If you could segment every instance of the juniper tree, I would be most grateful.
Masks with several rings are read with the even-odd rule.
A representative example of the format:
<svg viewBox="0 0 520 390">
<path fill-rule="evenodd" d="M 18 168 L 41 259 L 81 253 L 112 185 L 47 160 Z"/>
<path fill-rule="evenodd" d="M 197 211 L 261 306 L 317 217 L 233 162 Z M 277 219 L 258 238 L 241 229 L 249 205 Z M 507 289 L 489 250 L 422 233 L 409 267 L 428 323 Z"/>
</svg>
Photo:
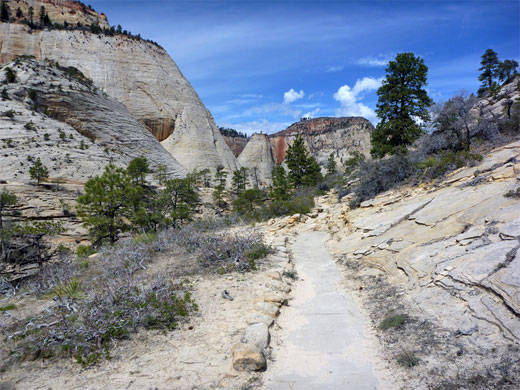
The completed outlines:
<svg viewBox="0 0 520 390">
<path fill-rule="evenodd" d="M 432 101 L 424 88 L 427 84 L 427 75 L 428 69 L 423 60 L 412 53 L 398 53 L 394 61 L 390 61 L 386 71 L 386 78 L 377 92 L 379 98 L 376 111 L 381 121 L 377 125 L 371 136 L 372 147 L 371 152 L 374 157 L 382 157 L 388 154 L 393 154 L 406 150 L 406 146 L 410 145 L 421 135 L 422 131 L 417 121 L 420 120 L 425 121 L 429 120 L 428 107 L 432 105 Z"/>
</svg>

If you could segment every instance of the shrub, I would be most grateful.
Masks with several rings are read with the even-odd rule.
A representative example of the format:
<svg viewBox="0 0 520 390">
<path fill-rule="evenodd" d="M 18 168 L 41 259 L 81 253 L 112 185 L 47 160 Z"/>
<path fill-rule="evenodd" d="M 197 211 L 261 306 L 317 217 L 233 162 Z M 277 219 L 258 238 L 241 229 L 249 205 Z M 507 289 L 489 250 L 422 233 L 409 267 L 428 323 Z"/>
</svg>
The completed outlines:
<svg viewBox="0 0 520 390">
<path fill-rule="evenodd" d="M 483 159 L 482 155 L 465 151 L 454 152 L 450 151 L 444 151 L 438 154 L 433 154 L 429 156 L 424 160 L 417 164 L 421 171 L 420 176 L 424 179 L 432 180 L 444 176 L 449 171 L 460 168 L 467 165 L 473 165 L 474 163 Z"/>
<path fill-rule="evenodd" d="M 11 304 L 1 307 L 0 308 L 0 312 L 3 312 L 11 310 L 15 310 L 16 308 L 17 307 L 13 304 Z"/>
<path fill-rule="evenodd" d="M 4 116 L 12 119 L 13 118 L 15 117 L 15 113 L 14 110 L 11 109 L 4 113 Z"/>
<path fill-rule="evenodd" d="M 515 189 L 517 190 L 511 190 L 504 194 L 505 197 L 512 198 L 520 199 L 520 187 L 519 187 Z"/>
<path fill-rule="evenodd" d="M 409 319 L 407 315 L 403 314 L 395 314 L 393 315 L 388 316 L 379 324 L 378 328 L 384 331 L 391 328 L 398 328 L 403 326 Z"/>
<path fill-rule="evenodd" d="M 413 159 L 408 155 L 399 154 L 383 160 L 370 160 L 361 162 L 359 171 L 363 173 L 359 175 L 360 179 L 359 183 L 353 190 L 355 197 L 351 203 L 351 207 L 356 207 L 363 201 L 372 198 L 380 193 L 390 189 L 406 180 L 417 172 L 417 168 Z"/>
<path fill-rule="evenodd" d="M 7 83 L 12 83 L 16 82 L 17 79 L 16 74 L 11 68 L 7 67 L 8 68 L 5 68 L 6 79 Z"/>
<path fill-rule="evenodd" d="M 412 353 L 408 351 L 404 350 L 402 353 L 397 356 L 397 361 L 400 365 L 404 367 L 411 368 L 419 364 L 420 360 Z"/>
<path fill-rule="evenodd" d="M 92 247 L 83 245 L 80 245 L 77 247 L 76 254 L 78 257 L 79 258 L 85 258 L 95 253 L 95 251 Z"/>
<path fill-rule="evenodd" d="M 28 130 L 32 130 L 35 131 L 36 129 L 33 122 L 31 121 L 27 123 L 24 126 L 24 128 Z"/>
</svg>

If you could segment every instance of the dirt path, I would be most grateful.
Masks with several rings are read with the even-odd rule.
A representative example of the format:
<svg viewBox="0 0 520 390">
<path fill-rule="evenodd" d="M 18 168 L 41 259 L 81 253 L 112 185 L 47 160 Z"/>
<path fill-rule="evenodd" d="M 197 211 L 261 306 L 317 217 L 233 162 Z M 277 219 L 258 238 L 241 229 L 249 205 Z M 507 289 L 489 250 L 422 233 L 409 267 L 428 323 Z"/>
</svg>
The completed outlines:
<svg viewBox="0 0 520 390">
<path fill-rule="evenodd" d="M 265 388 L 269 390 L 338 389 L 346 390 L 381 389 L 388 389 L 393 387 L 382 382 L 375 371 L 374 353 L 371 349 L 369 340 L 366 336 L 364 319 L 354 300 L 346 293 L 342 291 L 340 273 L 324 245 L 328 235 L 321 232 L 308 232 L 298 236 L 292 248 L 297 272 L 300 279 L 292 293 L 293 298 L 289 307 L 283 310 L 278 322 L 282 329 L 272 337 L 281 344 L 273 353 L 274 361 L 269 368 L 264 379 Z"/>
</svg>

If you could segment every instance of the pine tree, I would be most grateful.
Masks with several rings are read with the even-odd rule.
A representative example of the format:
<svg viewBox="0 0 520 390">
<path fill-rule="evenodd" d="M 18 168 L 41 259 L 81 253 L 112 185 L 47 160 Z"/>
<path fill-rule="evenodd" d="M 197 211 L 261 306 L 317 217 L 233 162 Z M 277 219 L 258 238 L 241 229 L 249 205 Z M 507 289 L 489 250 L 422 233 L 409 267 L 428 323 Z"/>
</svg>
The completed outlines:
<svg viewBox="0 0 520 390">
<path fill-rule="evenodd" d="M 427 75 L 428 69 L 423 60 L 412 53 L 399 53 L 394 61 L 390 61 L 386 69 L 387 75 L 382 85 L 377 92 L 379 98 L 376 111 L 381 120 L 376 127 L 371 136 L 372 148 L 371 152 L 374 157 L 382 157 L 387 154 L 394 154 L 405 150 L 406 146 L 411 145 L 423 132 L 417 123 L 419 119 L 425 121 L 429 120 L 427 108 L 433 104 L 424 88 L 427 84 Z"/>
<path fill-rule="evenodd" d="M 517 69 L 519 65 L 517 61 L 513 60 L 505 60 L 499 64 L 497 71 L 497 76 L 500 82 L 503 82 L 508 80 L 512 77 L 518 74 L 516 70 Z"/>
<path fill-rule="evenodd" d="M 289 182 L 286 171 L 283 166 L 279 165 L 273 169 L 272 174 L 272 185 L 269 194 L 270 197 L 276 200 L 280 201 L 284 200 L 288 200 L 290 196 L 290 190 L 291 190 Z"/>
<path fill-rule="evenodd" d="M 336 163 L 334 157 L 334 153 L 331 153 L 329 156 L 327 163 L 326 169 L 327 171 L 327 175 L 332 175 L 337 173 Z"/>
<path fill-rule="evenodd" d="M 160 213 L 166 226 L 178 227 L 178 222 L 182 222 L 191 220 L 199 200 L 199 195 L 192 179 L 193 178 L 185 178 L 183 179 L 172 179 L 167 181 L 166 184 L 165 189 L 160 192 L 158 198 L 158 203 L 160 206 Z"/>
<path fill-rule="evenodd" d="M 42 5 L 40 8 L 39 19 L 40 27 L 43 27 L 45 24 L 45 17 L 46 13 L 45 11 L 45 7 Z"/>
<path fill-rule="evenodd" d="M 321 169 L 317 161 L 308 152 L 305 147 L 304 141 L 301 135 L 297 135 L 292 145 L 288 147 L 285 161 L 289 169 L 289 174 L 288 176 L 290 181 L 293 186 L 314 185 L 322 180 Z"/>
<path fill-rule="evenodd" d="M 233 203 L 234 208 L 237 213 L 248 215 L 254 218 L 256 207 L 261 206 L 264 201 L 266 197 L 264 191 L 257 189 L 249 189 L 241 193 L 238 197 Z"/>
<path fill-rule="evenodd" d="M 244 167 L 240 167 L 242 168 L 236 170 L 233 172 L 232 183 L 233 189 L 235 193 L 237 196 L 239 195 L 246 190 L 246 187 L 248 183 L 247 177 L 248 169 Z"/>
<path fill-rule="evenodd" d="M 32 28 L 34 25 L 34 20 L 33 22 L 34 14 L 34 9 L 31 5 L 28 10 L 29 22 L 29 26 Z"/>
<path fill-rule="evenodd" d="M 49 172 L 47 168 L 43 165 L 39 157 L 30 169 L 29 167 L 29 172 L 31 179 L 36 180 L 38 185 L 43 181 L 48 178 L 49 174 Z"/>
<path fill-rule="evenodd" d="M 483 72 L 479 75 L 479 80 L 483 83 L 478 92 L 479 96 L 480 96 L 487 91 L 491 91 L 494 85 L 493 79 L 497 77 L 499 65 L 500 63 L 498 59 L 497 53 L 491 49 L 487 49 L 485 53 L 481 57 L 481 66 L 478 70 Z"/>
<path fill-rule="evenodd" d="M 113 163 L 109 163 L 105 169 L 104 173 L 89 180 L 85 184 L 84 189 L 85 193 L 78 198 L 78 214 L 89 231 L 94 246 L 99 245 L 103 240 L 107 239 L 112 243 L 117 241 L 121 233 L 130 230 L 132 225 L 128 222 L 133 210 L 132 202 L 136 197 L 132 195 L 138 187 L 134 185 L 124 169 L 116 167 Z"/>
<path fill-rule="evenodd" d="M 1 4 L 0 5 L 0 21 L 3 22 L 8 22 L 9 20 L 10 14 L 10 10 L 5 0 L 2 0 Z"/>
<path fill-rule="evenodd" d="M 131 160 L 127 168 L 127 173 L 132 180 L 136 185 L 144 186 L 146 183 L 146 176 L 150 171 L 148 162 L 145 157 L 138 157 Z"/>
<path fill-rule="evenodd" d="M 216 169 L 215 178 L 215 183 L 213 195 L 213 198 L 216 202 L 218 207 L 223 208 L 227 205 L 224 200 L 224 196 L 226 195 L 225 187 L 226 189 L 226 183 L 227 173 L 222 165 L 218 165 Z"/>
<path fill-rule="evenodd" d="M 8 213 L 12 206 L 13 206 L 17 203 L 17 199 L 15 195 L 4 188 L 0 194 L 0 259 L 6 260 L 7 255 L 6 250 L 7 243 L 10 239 L 13 233 L 12 229 L 4 224 L 4 218 Z"/>
</svg>

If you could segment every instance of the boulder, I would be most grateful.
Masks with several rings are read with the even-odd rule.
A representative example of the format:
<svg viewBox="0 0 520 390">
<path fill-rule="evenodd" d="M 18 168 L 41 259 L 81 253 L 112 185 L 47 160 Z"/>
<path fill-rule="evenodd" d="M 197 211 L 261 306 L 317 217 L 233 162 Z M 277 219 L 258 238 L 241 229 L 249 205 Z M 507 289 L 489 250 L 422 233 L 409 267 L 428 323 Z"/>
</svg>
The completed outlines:
<svg viewBox="0 0 520 390">
<path fill-rule="evenodd" d="M 266 360 L 264 356 L 259 348 L 253 344 L 237 344 L 232 348 L 233 358 L 232 362 L 234 370 L 241 371 L 259 371 L 265 369 L 266 365 Z"/>
</svg>

